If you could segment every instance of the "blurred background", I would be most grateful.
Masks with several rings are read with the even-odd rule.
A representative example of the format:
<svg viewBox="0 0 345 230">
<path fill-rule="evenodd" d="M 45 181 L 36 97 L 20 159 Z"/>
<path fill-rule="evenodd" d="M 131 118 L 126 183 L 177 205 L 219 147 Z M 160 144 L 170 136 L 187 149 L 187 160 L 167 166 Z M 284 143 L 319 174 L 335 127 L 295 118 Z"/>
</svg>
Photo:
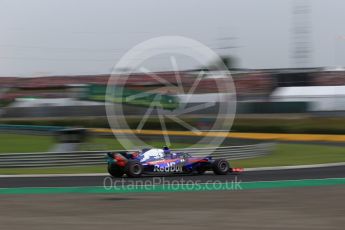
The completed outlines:
<svg viewBox="0 0 345 230">
<path fill-rule="evenodd" d="M 345 0 L 0 0 L 0 229 L 107 229 L 117 227 L 127 229 L 177 228 L 202 229 L 344 229 L 345 141 Z M 228 175 L 214 175 L 211 171 L 202 176 L 193 171 L 189 175 L 147 176 L 140 178 L 112 178 L 108 174 L 106 154 L 140 150 L 147 147 L 161 148 L 166 144 L 174 151 L 226 159 L 234 170 Z M 200 42 L 195 44 L 181 42 L 168 52 L 162 48 L 162 41 L 150 50 L 137 50 L 127 63 L 138 65 L 123 65 L 122 58 L 134 47 L 148 40 L 162 36 L 176 36 Z M 205 50 L 203 44 L 213 52 L 192 58 L 187 55 L 190 51 Z M 170 158 L 165 169 L 175 167 Z M 112 107 L 114 113 L 107 117 L 108 106 Z M 181 162 L 197 162 L 181 158 Z M 108 85 L 111 93 L 106 94 Z"/>
<path fill-rule="evenodd" d="M 231 135 L 224 141 L 225 145 L 243 145 L 273 140 L 282 143 L 276 148 L 275 153 L 305 151 L 307 144 L 311 152 L 320 151 L 339 153 L 337 160 L 342 159 L 345 128 L 345 32 L 341 26 L 345 16 L 342 11 L 345 6 L 342 0 L 288 0 L 282 1 L 268 0 L 254 1 L 218 0 L 214 1 L 178 0 L 172 4 L 168 1 L 112 1 L 108 0 L 96 1 L 75 0 L 71 1 L 34 0 L 28 1 L 2 0 L 0 10 L 0 153 L 122 149 L 110 131 L 104 104 L 106 87 L 114 66 L 127 51 L 135 45 L 150 38 L 166 35 L 178 35 L 198 40 L 219 54 L 232 76 L 237 96 L 237 109 Z M 213 71 L 214 60 L 209 59 L 209 66 L 200 66 L 189 60 L 178 59 L 178 70 L 172 68 L 166 57 L 156 57 L 149 62 L 150 72 L 174 86 L 178 84 L 176 73 L 180 76 L 185 89 L 191 88 L 200 71 L 205 71 L 195 93 L 195 103 L 208 103 L 214 93 L 232 93 L 216 86 L 229 76 Z M 165 88 L 161 93 L 162 85 L 146 73 L 138 72 L 127 74 L 125 69 L 120 77 L 130 77 L 126 87 L 126 95 L 149 91 L 165 96 L 165 101 L 174 100 L 173 105 L 163 104 L 162 110 L 174 110 L 184 103 L 184 96 Z M 205 108 L 183 117 L 186 123 L 202 131 L 208 131 L 215 121 L 218 108 Z M 130 128 L 136 128 L 152 99 L 152 93 L 139 101 L 125 103 L 123 109 Z M 153 116 L 142 128 L 146 130 L 162 130 L 160 120 Z M 148 143 L 159 146 L 164 143 L 162 136 L 152 134 L 141 136 Z M 188 127 L 175 125 L 173 121 L 166 121 L 167 130 L 188 131 Z M 185 147 L 186 138 L 175 135 L 173 147 Z M 312 163 L 314 156 L 296 163 Z M 190 136 L 187 142 L 196 142 Z M 297 141 L 304 144 L 295 145 Z"/>
</svg>

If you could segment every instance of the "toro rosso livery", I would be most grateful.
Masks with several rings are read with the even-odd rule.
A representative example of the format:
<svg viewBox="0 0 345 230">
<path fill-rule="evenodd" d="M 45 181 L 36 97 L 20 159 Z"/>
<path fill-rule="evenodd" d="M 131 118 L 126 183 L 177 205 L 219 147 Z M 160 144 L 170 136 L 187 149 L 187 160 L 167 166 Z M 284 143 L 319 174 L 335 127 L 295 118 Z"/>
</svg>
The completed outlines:
<svg viewBox="0 0 345 230">
<path fill-rule="evenodd" d="M 230 172 L 239 171 L 236 169 L 232 169 L 227 161 L 223 159 L 214 159 L 210 156 L 204 157 L 193 157 L 187 153 L 181 152 L 172 153 L 166 146 L 162 149 L 145 149 L 140 152 L 132 153 L 128 152 L 108 153 L 108 173 L 114 177 L 121 177 L 126 174 L 129 177 L 139 177 L 144 174 L 155 174 L 159 175 L 164 174 L 202 174 L 211 170 L 218 175 L 224 175 Z"/>
</svg>

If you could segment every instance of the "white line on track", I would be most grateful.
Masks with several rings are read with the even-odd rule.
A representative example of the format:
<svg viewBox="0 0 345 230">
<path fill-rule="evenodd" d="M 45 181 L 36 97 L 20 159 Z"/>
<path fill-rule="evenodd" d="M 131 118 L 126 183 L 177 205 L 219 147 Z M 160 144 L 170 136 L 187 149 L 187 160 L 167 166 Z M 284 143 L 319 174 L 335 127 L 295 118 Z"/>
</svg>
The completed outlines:
<svg viewBox="0 0 345 230">
<path fill-rule="evenodd" d="M 262 171 L 275 170 L 279 170 L 296 169 L 302 169 L 315 168 L 332 167 L 341 166 L 345 166 L 345 162 L 341 162 L 339 163 L 333 163 L 321 164 L 305 165 L 287 166 L 283 166 L 267 167 L 251 168 L 245 169 L 245 172 L 256 171 Z"/>
<path fill-rule="evenodd" d="M 341 166 L 345 166 L 345 162 L 341 162 L 339 163 L 318 164 L 308 165 L 287 166 L 263 167 L 255 168 L 248 168 L 244 169 L 244 172 L 261 171 L 278 170 L 299 169 L 317 168 L 330 167 Z M 28 174 L 8 175 L 0 175 L 0 178 L 25 178 L 44 177 L 78 177 L 103 176 L 107 176 L 110 174 L 106 173 L 85 173 L 81 174 Z"/>
<path fill-rule="evenodd" d="M 107 173 L 84 173 L 80 174 L 27 174 L 9 175 L 0 175 L 0 178 L 24 178 L 41 177 L 80 177 L 78 176 L 82 177 L 99 176 L 105 176 L 110 175 Z"/>
</svg>

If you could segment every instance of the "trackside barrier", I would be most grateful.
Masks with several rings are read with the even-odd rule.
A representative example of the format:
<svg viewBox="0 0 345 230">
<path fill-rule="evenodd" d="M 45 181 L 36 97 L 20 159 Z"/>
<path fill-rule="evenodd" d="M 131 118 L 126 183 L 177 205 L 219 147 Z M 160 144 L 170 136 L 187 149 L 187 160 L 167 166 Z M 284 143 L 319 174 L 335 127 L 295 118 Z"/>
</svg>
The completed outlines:
<svg viewBox="0 0 345 230">
<path fill-rule="evenodd" d="M 105 156 L 107 152 L 120 152 L 126 150 L 111 150 L 107 151 L 89 151 L 67 152 L 30 153 L 22 153 L 0 154 L 0 168 L 13 168 L 36 167 L 53 167 L 76 166 L 80 166 L 101 165 L 106 163 Z M 241 159 L 256 157 L 268 154 L 273 150 L 275 143 L 259 143 L 261 144 L 239 146 L 235 146 L 207 148 L 189 148 L 172 150 L 178 152 L 185 152 L 190 154 L 193 156 L 202 156 L 209 155 L 215 158 L 223 158 L 228 160 Z"/>
<path fill-rule="evenodd" d="M 53 132 L 65 129 L 65 127 L 55 126 L 46 126 L 28 125 L 14 125 L 0 124 L 0 131 L 32 131 L 49 132 Z"/>
</svg>

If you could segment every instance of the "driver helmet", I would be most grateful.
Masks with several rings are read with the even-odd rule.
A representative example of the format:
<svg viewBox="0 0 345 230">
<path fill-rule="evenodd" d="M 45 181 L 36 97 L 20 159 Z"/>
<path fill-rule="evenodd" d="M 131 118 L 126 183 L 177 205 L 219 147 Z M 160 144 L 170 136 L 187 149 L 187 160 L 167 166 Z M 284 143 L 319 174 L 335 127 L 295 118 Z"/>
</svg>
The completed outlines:
<svg viewBox="0 0 345 230">
<path fill-rule="evenodd" d="M 171 154 L 171 150 L 166 146 L 163 147 L 164 154 Z"/>
</svg>

